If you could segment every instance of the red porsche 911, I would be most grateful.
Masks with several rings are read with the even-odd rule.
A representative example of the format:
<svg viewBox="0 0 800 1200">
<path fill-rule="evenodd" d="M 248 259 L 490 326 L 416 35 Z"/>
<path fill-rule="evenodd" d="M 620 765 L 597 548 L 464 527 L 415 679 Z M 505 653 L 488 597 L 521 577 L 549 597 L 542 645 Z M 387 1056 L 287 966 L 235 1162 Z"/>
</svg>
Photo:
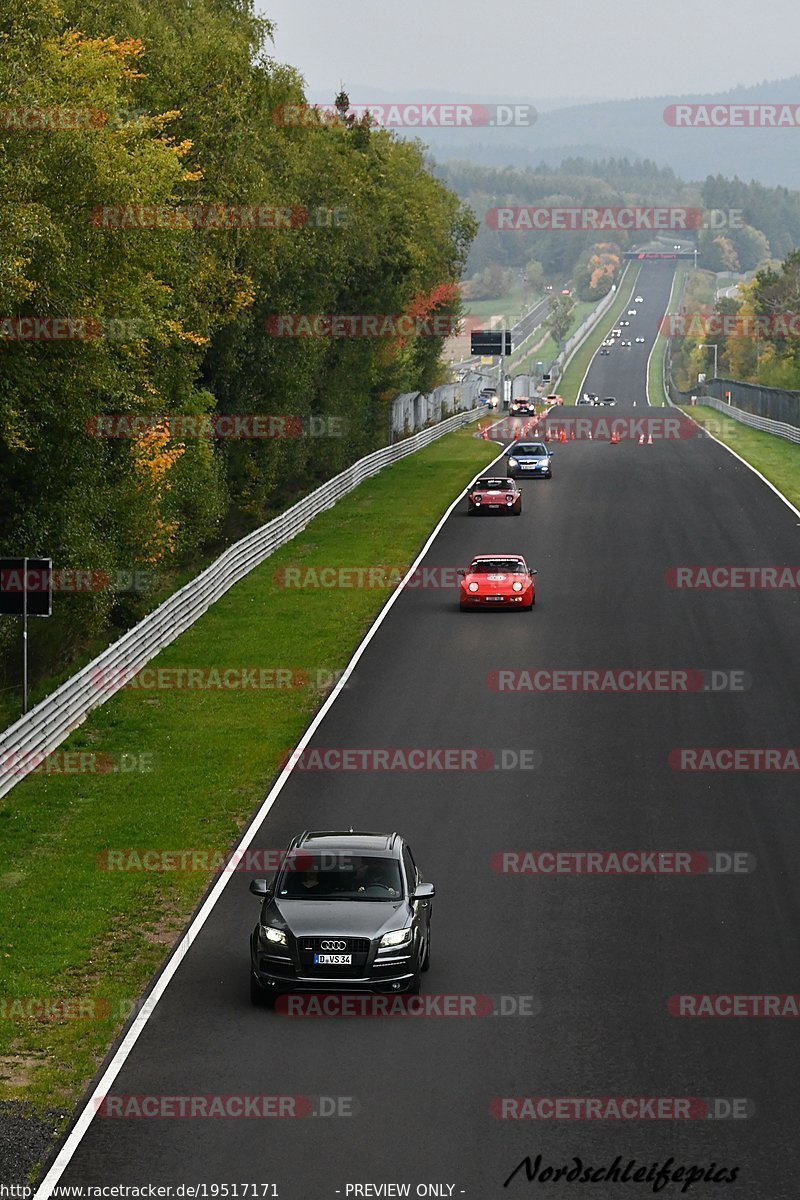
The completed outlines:
<svg viewBox="0 0 800 1200">
<path fill-rule="evenodd" d="M 529 568 L 521 555 L 481 555 L 475 557 L 467 570 L 459 570 L 461 577 L 459 596 L 461 611 L 478 608 L 520 608 L 531 611 L 536 602 L 534 577 L 537 570 Z"/>
<path fill-rule="evenodd" d="M 468 489 L 467 498 L 468 513 L 473 514 L 486 511 L 493 512 L 509 512 L 520 516 L 522 509 L 522 494 L 515 480 L 511 478 L 491 477 L 484 477 L 476 480 Z"/>
</svg>

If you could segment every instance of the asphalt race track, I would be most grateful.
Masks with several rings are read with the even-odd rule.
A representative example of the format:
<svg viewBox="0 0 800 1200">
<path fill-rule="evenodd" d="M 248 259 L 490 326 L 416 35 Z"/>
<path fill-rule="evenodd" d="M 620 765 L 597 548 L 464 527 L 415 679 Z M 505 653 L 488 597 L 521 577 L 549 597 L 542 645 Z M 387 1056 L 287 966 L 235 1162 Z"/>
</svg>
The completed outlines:
<svg viewBox="0 0 800 1200">
<path fill-rule="evenodd" d="M 765 484 L 710 437 L 683 436 L 646 445 L 581 438 L 557 446 L 553 480 L 523 481 L 523 517 L 468 516 L 463 501 L 443 528 L 424 562 L 429 567 L 464 567 L 474 552 L 522 552 L 537 570 L 538 603 L 532 612 L 459 613 L 454 588 L 410 587 L 393 608 L 313 740 L 314 747 L 489 748 L 497 759 L 528 751 L 535 768 L 470 771 L 294 771 L 253 846 L 274 849 L 305 828 L 399 830 L 407 836 L 426 879 L 435 882 L 431 971 L 423 977 L 423 995 L 512 997 L 536 1015 L 295 1019 L 249 1006 L 248 936 L 259 910 L 245 874 L 234 875 L 144 1030 L 112 1088 L 119 1095 L 296 1095 L 352 1098 L 353 1116 L 290 1119 L 93 1119 L 60 1184 L 275 1183 L 282 1200 L 333 1200 L 353 1184 L 453 1185 L 454 1198 L 511 1195 L 611 1198 L 653 1195 L 652 1184 L 526 1184 L 523 1171 L 502 1185 L 527 1153 L 547 1164 L 609 1165 L 614 1158 L 740 1170 L 733 1184 L 694 1183 L 687 1195 L 742 1200 L 797 1200 L 797 1025 L 784 1018 L 689 1019 L 669 1014 L 668 997 L 686 993 L 792 993 L 800 980 L 800 814 L 796 772 L 673 769 L 668 756 L 679 748 L 796 746 L 796 682 L 800 674 L 797 590 L 686 590 L 668 584 L 676 566 L 797 564 L 798 518 Z M 750 873 L 674 875 L 503 874 L 492 868 L 494 853 L 524 851 L 747 851 L 758 863 Z M 744 691 L 658 693 L 504 693 L 488 686 L 492 671 L 581 668 L 743 672 Z M 648 341 L 594 360 L 584 388 L 619 398 L 616 409 L 560 409 L 560 417 L 646 416 L 645 365 L 670 290 L 672 264 L 645 264 L 636 289 L 646 299 L 625 333 Z M 690 1097 L 748 1101 L 741 1119 L 497 1120 L 496 1097 L 550 1097 Z M 659 1195 L 682 1195 L 676 1182 Z"/>
</svg>

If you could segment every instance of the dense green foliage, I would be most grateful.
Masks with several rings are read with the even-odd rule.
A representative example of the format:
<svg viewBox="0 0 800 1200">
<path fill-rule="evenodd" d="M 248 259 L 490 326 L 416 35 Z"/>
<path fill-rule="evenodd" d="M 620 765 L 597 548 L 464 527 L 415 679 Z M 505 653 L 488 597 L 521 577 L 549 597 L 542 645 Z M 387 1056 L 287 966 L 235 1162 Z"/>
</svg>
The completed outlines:
<svg viewBox="0 0 800 1200">
<path fill-rule="evenodd" d="M 794 250 L 780 264 L 766 266 L 748 283 L 739 287 L 737 298 L 721 297 L 714 302 L 712 290 L 701 288 L 702 275 L 684 298 L 686 336 L 675 339 L 673 351 L 673 377 L 678 387 L 685 391 L 694 387 L 699 372 L 711 373 L 712 353 L 702 345 L 717 346 L 717 376 L 800 392 L 800 250 Z"/>
<path fill-rule="evenodd" d="M 439 381 L 441 339 L 426 337 L 270 337 L 264 324 L 269 314 L 413 314 L 458 311 L 458 280 L 475 226 L 469 211 L 427 170 L 421 147 L 354 120 L 298 128 L 281 122 L 282 107 L 305 102 L 300 76 L 265 54 L 271 28 L 244 0 L 31 0 L 8 8 L 0 23 L 0 239 L 0 471 L 3 489 L 0 554 L 51 555 L 58 567 L 106 571 L 113 584 L 81 596 L 62 595 L 45 634 L 34 639 L 51 669 L 88 637 L 132 619 L 142 608 L 115 590 L 116 573 L 186 564 L 388 440 L 388 400 L 400 391 L 427 388 Z M 132 439 L 91 436 L 93 417 L 116 413 L 146 415 L 288 414 L 339 435 L 220 440 L 163 425 Z M 108 225 L 96 210 L 134 205 L 230 212 L 215 206 L 271 206 L 308 213 L 289 228 L 227 227 Z M 66 340 L 19 340 L 12 322 L 25 317 L 85 319 L 97 335 Z M 15 112 L 78 113 L 59 128 L 15 128 Z M 19 635 L 12 620 L 0 626 L 0 652 Z"/>
<path fill-rule="evenodd" d="M 755 270 L 770 258 L 781 258 L 800 243 L 800 193 L 711 175 L 701 184 L 684 182 L 669 167 L 660 167 L 648 160 L 608 159 L 597 161 L 574 157 L 563 159 L 557 168 L 543 164 L 535 169 L 491 168 L 457 160 L 436 167 L 442 179 L 472 207 L 481 224 L 468 258 L 467 275 L 480 280 L 487 269 L 515 270 L 529 278 L 545 277 L 552 282 L 574 280 L 581 299 L 597 299 L 606 293 L 619 272 L 619 253 L 642 241 L 641 234 L 609 233 L 602 243 L 595 232 L 497 231 L 483 221 L 487 210 L 496 206 L 652 206 L 677 205 L 701 209 L 709 226 L 698 231 L 696 238 L 701 263 L 707 270 L 745 272 Z"/>
</svg>

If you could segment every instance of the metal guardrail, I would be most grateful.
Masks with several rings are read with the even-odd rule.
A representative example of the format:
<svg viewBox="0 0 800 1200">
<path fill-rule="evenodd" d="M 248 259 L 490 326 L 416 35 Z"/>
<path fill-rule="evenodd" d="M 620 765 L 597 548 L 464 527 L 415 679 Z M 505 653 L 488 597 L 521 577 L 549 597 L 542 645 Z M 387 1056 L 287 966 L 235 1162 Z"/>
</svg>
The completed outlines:
<svg viewBox="0 0 800 1200">
<path fill-rule="evenodd" d="M 399 395 L 392 401 L 391 422 L 391 438 L 405 436 L 429 425 L 433 422 L 440 422 L 450 413 L 470 411 L 476 406 L 480 389 L 496 382 L 490 374 L 475 370 L 469 378 L 460 383 L 441 385 L 428 394 L 412 392 Z"/>
<path fill-rule="evenodd" d="M 715 409 L 734 420 L 757 430 L 778 436 L 800 445 L 800 429 L 796 426 L 766 418 L 735 407 L 716 397 L 697 393 L 693 393 L 697 398 L 697 403 Z M 679 403 L 687 404 L 690 397 L 684 396 Z"/>
<path fill-rule="evenodd" d="M 590 332 L 618 296 L 628 270 L 627 263 L 618 281 L 598 303 L 567 341 L 552 365 L 551 371 L 555 376 L 550 387 L 555 391 L 555 384 L 559 382 L 571 359 Z"/>
<path fill-rule="evenodd" d="M 113 696 L 132 676 L 201 617 L 213 603 L 275 551 L 302 531 L 312 520 L 360 484 L 383 469 L 486 413 L 482 407 L 459 413 L 400 442 L 377 451 L 361 459 L 277 517 L 231 546 L 201 573 L 174 594 L 0 735 L 0 797 L 5 795 L 76 729 L 91 711 Z"/>
</svg>

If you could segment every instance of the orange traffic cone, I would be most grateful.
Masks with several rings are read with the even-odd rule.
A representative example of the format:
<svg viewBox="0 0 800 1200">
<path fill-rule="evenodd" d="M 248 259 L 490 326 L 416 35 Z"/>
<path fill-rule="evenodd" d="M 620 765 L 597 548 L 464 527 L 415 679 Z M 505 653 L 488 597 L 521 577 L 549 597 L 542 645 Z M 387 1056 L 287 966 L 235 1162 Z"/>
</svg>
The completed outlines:
<svg viewBox="0 0 800 1200">
<path fill-rule="evenodd" d="M 592 434 L 591 429 L 589 429 L 588 434 L 588 440 L 592 440 Z"/>
<path fill-rule="evenodd" d="M 562 427 L 560 431 L 559 440 L 562 442 L 566 442 L 567 438 L 566 437 L 566 430 Z"/>
<path fill-rule="evenodd" d="M 483 440 L 488 440 L 488 429 L 483 429 L 481 433 L 481 436 Z"/>
<path fill-rule="evenodd" d="M 653 445 L 653 441 L 652 434 L 649 434 L 647 441 L 648 446 L 649 445 Z"/>
<path fill-rule="evenodd" d="M 611 444 L 615 444 L 619 443 L 619 438 L 617 434 L 616 430 L 612 430 L 612 435 L 610 440 Z"/>
<path fill-rule="evenodd" d="M 570 433 L 570 440 L 575 440 L 575 435 L 574 430 L 571 430 Z"/>
<path fill-rule="evenodd" d="M 644 438 L 644 434 L 641 434 L 639 438 L 639 443 L 637 444 L 641 445 L 644 444 L 645 439 Z"/>
</svg>

